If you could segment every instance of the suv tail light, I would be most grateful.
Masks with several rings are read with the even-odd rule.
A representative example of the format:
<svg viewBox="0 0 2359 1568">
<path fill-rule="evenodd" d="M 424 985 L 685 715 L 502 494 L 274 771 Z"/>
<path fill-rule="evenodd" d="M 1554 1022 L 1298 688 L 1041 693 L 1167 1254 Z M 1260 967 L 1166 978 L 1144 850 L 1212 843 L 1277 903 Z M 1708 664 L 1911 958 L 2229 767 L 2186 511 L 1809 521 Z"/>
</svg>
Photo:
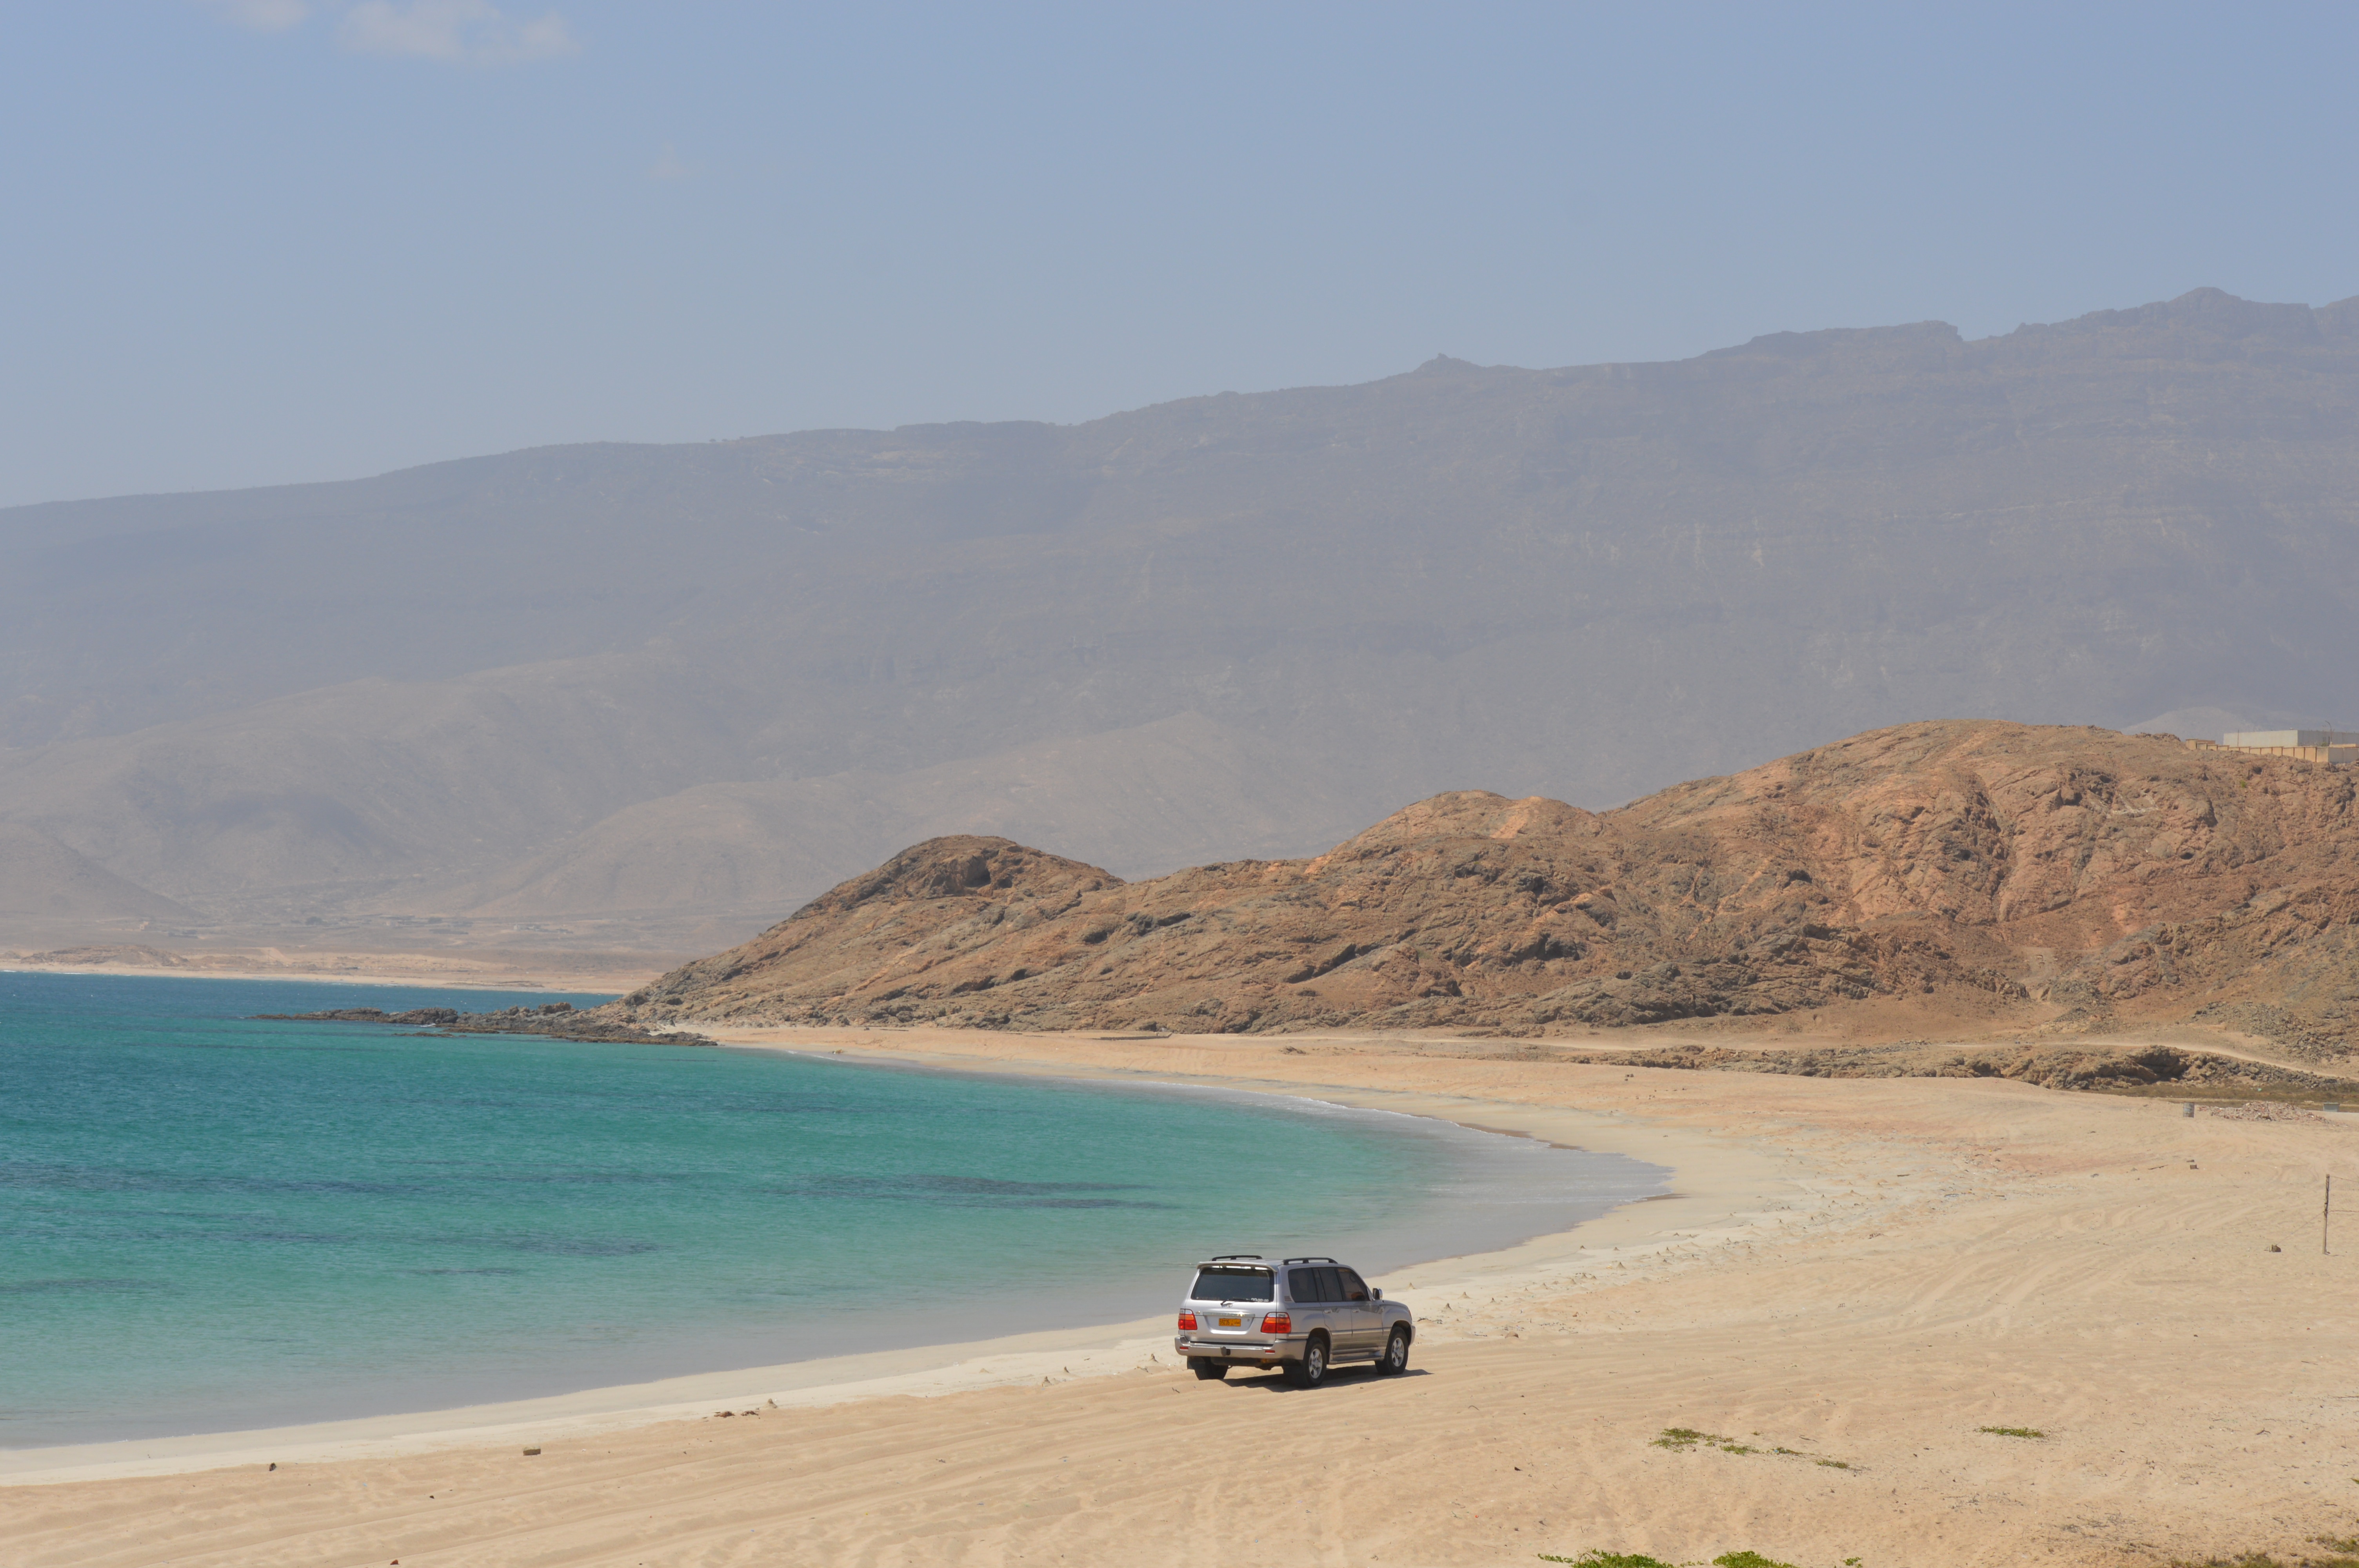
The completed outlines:
<svg viewBox="0 0 2359 1568">
<path fill-rule="evenodd" d="M 1290 1314 L 1283 1313 L 1273 1313 L 1265 1315 L 1262 1321 L 1260 1331 L 1265 1334 L 1280 1335 L 1291 1334 Z"/>
<path fill-rule="evenodd" d="M 1177 1322 L 1177 1329 L 1180 1331 L 1192 1332 L 1197 1331 L 1198 1325 L 1196 1315 L 1192 1311 L 1183 1310 L 1179 1313 Z"/>
</svg>

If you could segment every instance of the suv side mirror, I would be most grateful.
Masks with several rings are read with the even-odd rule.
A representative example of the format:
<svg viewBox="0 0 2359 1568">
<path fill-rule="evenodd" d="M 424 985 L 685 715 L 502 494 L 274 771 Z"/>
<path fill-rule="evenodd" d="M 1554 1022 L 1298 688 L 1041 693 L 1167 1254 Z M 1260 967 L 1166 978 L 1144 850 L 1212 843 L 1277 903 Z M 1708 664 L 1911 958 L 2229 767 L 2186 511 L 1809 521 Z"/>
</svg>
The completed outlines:
<svg viewBox="0 0 2359 1568">
<path fill-rule="evenodd" d="M 1384 1292 L 1379 1288 L 1372 1289 L 1372 1293 L 1373 1299 L 1379 1301 L 1384 1300 Z"/>
</svg>

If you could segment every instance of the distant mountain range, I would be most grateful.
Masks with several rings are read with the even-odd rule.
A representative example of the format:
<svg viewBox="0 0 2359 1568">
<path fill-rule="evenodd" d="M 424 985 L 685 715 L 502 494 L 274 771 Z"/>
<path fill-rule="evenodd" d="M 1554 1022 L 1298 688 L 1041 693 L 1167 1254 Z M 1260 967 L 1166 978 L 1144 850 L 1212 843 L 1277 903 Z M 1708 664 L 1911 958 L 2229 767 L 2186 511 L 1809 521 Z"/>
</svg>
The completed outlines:
<svg viewBox="0 0 2359 1568">
<path fill-rule="evenodd" d="M 1041 842 L 1131 878 L 1202 860 L 1316 852 L 1414 799 L 1469 787 L 1599 806 L 1882 724 L 1941 716 L 2134 725 L 2159 715 L 2354 728 L 2359 707 L 2359 299 L 2312 310 L 2197 293 L 1970 343 L 1941 324 L 1777 335 L 1681 362 L 1530 371 L 1440 360 L 1369 385 L 1190 399 L 1071 427 L 1008 423 L 821 432 L 693 446 L 549 448 L 334 484 L 42 505 L 0 512 L 0 944 L 133 929 L 288 932 L 437 918 L 451 933 L 571 923 L 604 942 L 709 950 L 919 838 L 961 831 Z"/>
</svg>

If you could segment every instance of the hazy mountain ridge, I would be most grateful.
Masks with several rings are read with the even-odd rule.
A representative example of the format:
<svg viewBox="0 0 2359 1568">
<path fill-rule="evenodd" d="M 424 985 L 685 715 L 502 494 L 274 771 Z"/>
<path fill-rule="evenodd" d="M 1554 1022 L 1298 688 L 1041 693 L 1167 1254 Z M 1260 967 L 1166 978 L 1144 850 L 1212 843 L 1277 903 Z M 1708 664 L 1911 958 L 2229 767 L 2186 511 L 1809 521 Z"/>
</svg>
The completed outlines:
<svg viewBox="0 0 2359 1568">
<path fill-rule="evenodd" d="M 1306 852 L 1408 800 L 1467 785 L 1603 804 L 1871 726 L 1940 712 L 2123 723 L 2188 704 L 2335 719 L 2359 640 L 2359 305 L 2268 307 L 2205 292 L 1968 344 L 1941 324 L 1771 336 L 1679 363 L 1527 371 L 1441 361 L 1369 385 L 1190 399 L 1075 426 L 952 425 L 682 446 L 551 448 L 334 485 L 19 508 L 0 516 L 0 812 L 138 885 L 221 916 L 276 907 L 457 909 L 641 888 L 717 789 L 739 804 L 738 896 L 775 910 L 926 832 L 996 821 L 1054 842 L 1085 821 L 1092 857 L 1136 871 L 1243 853 Z M 965 761 L 1047 757 L 1094 737 L 1088 764 L 1037 768 L 1020 822 L 942 784 Z M 1266 803 L 1248 811 L 1108 800 L 1151 770 L 1165 801 Z M 1201 738 L 1174 752 L 1158 727 L 1186 717 Z"/>
</svg>

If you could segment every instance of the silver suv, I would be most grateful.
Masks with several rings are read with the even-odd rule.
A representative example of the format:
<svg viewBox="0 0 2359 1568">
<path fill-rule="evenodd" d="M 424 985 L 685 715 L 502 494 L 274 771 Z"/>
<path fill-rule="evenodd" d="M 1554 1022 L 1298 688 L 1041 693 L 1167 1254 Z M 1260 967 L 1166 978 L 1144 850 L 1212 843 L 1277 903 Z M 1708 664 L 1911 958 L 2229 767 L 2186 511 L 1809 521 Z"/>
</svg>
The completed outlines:
<svg viewBox="0 0 2359 1568">
<path fill-rule="evenodd" d="M 1276 1262 L 1240 1253 L 1201 1261 L 1178 1315 L 1175 1348 L 1200 1379 L 1220 1379 L 1237 1366 L 1277 1367 L 1297 1386 L 1316 1385 L 1337 1364 L 1372 1360 L 1382 1375 L 1405 1371 L 1415 1330 L 1410 1310 L 1367 1285 L 1358 1273 L 1329 1258 L 1293 1258 Z"/>
</svg>

